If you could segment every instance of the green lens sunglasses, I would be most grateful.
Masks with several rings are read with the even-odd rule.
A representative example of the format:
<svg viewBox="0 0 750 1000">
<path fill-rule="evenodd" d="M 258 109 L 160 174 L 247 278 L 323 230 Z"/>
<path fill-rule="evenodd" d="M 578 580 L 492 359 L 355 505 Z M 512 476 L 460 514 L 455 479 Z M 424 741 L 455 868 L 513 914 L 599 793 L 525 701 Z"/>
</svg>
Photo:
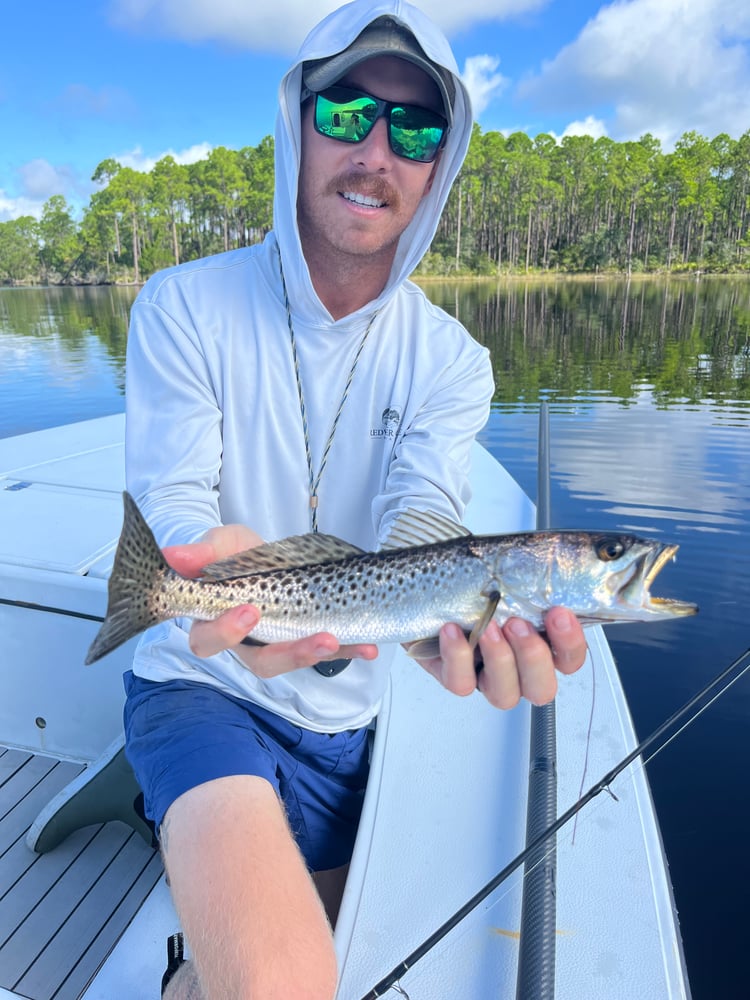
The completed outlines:
<svg viewBox="0 0 750 1000">
<path fill-rule="evenodd" d="M 318 133 L 343 142 L 356 143 L 363 141 L 380 118 L 387 118 L 389 145 L 394 154 L 418 162 L 433 162 L 443 144 L 448 132 L 448 122 L 440 114 L 422 107 L 386 101 L 352 88 L 341 86 L 335 86 L 315 95 L 314 126 Z"/>
</svg>

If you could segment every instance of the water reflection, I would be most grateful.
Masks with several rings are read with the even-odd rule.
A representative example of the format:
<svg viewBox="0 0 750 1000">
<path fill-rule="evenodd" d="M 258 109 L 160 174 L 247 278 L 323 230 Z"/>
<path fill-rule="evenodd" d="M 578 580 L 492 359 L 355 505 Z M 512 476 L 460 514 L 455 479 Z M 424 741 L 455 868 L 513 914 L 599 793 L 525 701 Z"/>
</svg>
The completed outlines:
<svg viewBox="0 0 750 1000">
<path fill-rule="evenodd" d="M 131 288 L 80 288 L 0 289 L 0 437 L 119 411 L 124 408 L 125 354 L 129 311 L 136 292 Z"/>
<path fill-rule="evenodd" d="M 86 336 L 92 335 L 104 342 L 113 357 L 123 357 L 126 340 L 129 310 L 136 293 L 133 288 L 107 287 L 61 287 L 0 289 L 0 336 L 13 335 L 41 338 L 55 337 L 74 350 Z"/>
<path fill-rule="evenodd" d="M 659 405 L 699 403 L 703 401 L 741 403 L 750 402 L 750 284 L 736 279 L 638 281 L 588 280 L 573 281 L 429 284 L 426 288 L 431 299 L 464 322 L 492 352 L 497 385 L 497 404 L 536 404 L 541 394 L 574 401 L 600 393 L 627 406 L 648 391 Z"/>
<path fill-rule="evenodd" d="M 659 407 L 710 406 L 718 419 L 746 423 L 750 412 L 750 283 L 741 279 L 705 278 L 697 280 L 589 280 L 428 283 L 425 287 L 431 299 L 457 317 L 491 350 L 497 386 L 495 401 L 499 409 L 537 406 L 540 395 L 552 398 L 579 414 L 600 397 L 631 408 L 647 397 Z M 44 371 L 85 383 L 91 378 L 92 366 L 105 366 L 115 397 L 123 392 L 128 313 L 137 290 L 131 288 L 101 287 L 87 288 L 0 289 L 0 386 L 32 378 L 37 392 L 43 389 Z"/>
</svg>

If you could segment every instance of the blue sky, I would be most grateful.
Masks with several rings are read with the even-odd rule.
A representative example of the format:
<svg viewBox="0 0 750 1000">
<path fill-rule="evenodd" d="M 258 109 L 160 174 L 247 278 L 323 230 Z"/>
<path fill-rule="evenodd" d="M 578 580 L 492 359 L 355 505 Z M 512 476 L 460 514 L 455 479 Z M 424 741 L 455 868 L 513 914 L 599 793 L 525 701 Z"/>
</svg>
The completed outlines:
<svg viewBox="0 0 750 1000">
<path fill-rule="evenodd" d="M 112 156 L 122 164 L 145 170 L 167 152 L 183 163 L 203 158 L 213 146 L 253 146 L 273 131 L 278 81 L 309 27 L 338 3 L 315 0 L 17 0 L 3 5 L 0 68 L 0 220 L 38 213 L 45 199 L 61 193 L 78 209 L 94 190 L 90 178 L 99 161 Z M 446 31 L 475 102 L 475 115 L 484 131 L 607 135 L 619 141 L 653 132 L 668 150 L 685 131 L 696 130 L 710 138 L 724 131 L 736 138 L 750 128 L 750 3 L 746 0 L 516 0 L 424 0 L 420 5 Z"/>
</svg>

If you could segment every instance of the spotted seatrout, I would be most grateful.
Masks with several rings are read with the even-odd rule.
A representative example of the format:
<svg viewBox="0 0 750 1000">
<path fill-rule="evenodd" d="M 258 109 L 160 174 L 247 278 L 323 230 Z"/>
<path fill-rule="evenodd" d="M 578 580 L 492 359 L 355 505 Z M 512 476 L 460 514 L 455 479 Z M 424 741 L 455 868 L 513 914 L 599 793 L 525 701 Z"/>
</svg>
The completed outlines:
<svg viewBox="0 0 750 1000">
<path fill-rule="evenodd" d="M 423 641 L 410 651 L 423 657 L 434 652 L 440 626 L 455 621 L 475 641 L 493 617 L 500 624 L 517 615 L 540 627 L 545 611 L 557 604 L 571 609 L 583 624 L 659 620 L 694 614 L 698 610 L 694 604 L 650 596 L 649 588 L 659 571 L 675 554 L 678 547 L 625 534 L 575 531 L 549 531 L 475 537 L 457 524 L 433 514 L 410 511 L 400 516 L 385 550 L 371 554 L 330 535 L 308 534 L 261 546 L 205 567 L 199 579 L 186 579 L 170 568 L 131 495 L 124 493 L 125 518 L 109 583 L 107 616 L 87 655 L 90 664 L 150 626 L 177 616 L 211 620 L 234 606 L 247 603 L 257 606 L 262 616 L 251 637 L 262 643 L 296 639 L 322 631 L 333 633 L 342 644 Z"/>
</svg>

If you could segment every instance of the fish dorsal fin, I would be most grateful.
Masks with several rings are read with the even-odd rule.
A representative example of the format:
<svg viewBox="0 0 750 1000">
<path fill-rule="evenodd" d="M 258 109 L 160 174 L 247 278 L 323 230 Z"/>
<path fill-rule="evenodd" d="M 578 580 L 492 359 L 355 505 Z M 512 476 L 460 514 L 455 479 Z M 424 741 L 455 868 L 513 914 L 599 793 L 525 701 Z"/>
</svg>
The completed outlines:
<svg viewBox="0 0 750 1000">
<path fill-rule="evenodd" d="M 203 575 L 215 580 L 224 580 L 274 570 L 317 564 L 346 558 L 350 556 L 362 554 L 363 550 L 334 536 L 318 533 L 309 533 L 303 535 L 293 536 L 274 542 L 261 545 L 205 566 L 202 571 Z"/>
<path fill-rule="evenodd" d="M 471 532 L 460 524 L 445 516 L 434 512 L 409 509 L 398 516 L 381 550 L 391 550 L 453 540 L 458 537 L 470 536 Z"/>
</svg>

